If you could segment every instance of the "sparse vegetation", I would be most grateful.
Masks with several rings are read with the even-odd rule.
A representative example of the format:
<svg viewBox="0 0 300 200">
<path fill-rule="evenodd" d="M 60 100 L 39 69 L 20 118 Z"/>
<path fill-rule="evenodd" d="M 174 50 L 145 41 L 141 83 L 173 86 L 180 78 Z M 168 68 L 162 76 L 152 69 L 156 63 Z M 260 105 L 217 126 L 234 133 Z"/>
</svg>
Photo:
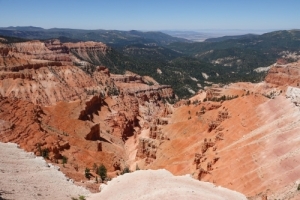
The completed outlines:
<svg viewBox="0 0 300 200">
<path fill-rule="evenodd" d="M 122 169 L 121 175 L 128 173 L 131 173 L 130 169 L 128 169 L 130 168 L 126 166 L 123 170 Z"/>
<path fill-rule="evenodd" d="M 115 87 L 109 87 L 108 91 L 108 95 L 113 96 L 119 95 L 119 90 Z"/>
<path fill-rule="evenodd" d="M 47 148 L 45 148 L 41 150 L 41 154 L 43 158 L 49 159 L 49 149 Z"/>
<path fill-rule="evenodd" d="M 85 169 L 85 173 L 84 173 L 86 178 L 89 179 L 90 179 L 91 175 L 90 170 L 91 169 L 87 168 Z"/>
<path fill-rule="evenodd" d="M 224 95 L 220 97 L 214 97 L 208 100 L 213 101 L 219 102 L 222 101 L 231 100 L 239 97 L 237 96 L 239 95 L 227 96 Z"/>
<path fill-rule="evenodd" d="M 77 198 L 73 197 L 70 199 L 75 200 L 86 200 L 85 196 L 81 195 Z"/>
<path fill-rule="evenodd" d="M 40 156 L 41 156 L 46 159 L 49 159 L 49 149 L 47 148 L 43 148 L 42 150 L 41 145 L 42 144 L 38 143 L 37 146 Z"/>
<path fill-rule="evenodd" d="M 154 83 L 150 81 L 146 84 L 148 84 L 150 86 L 154 85 Z"/>
<path fill-rule="evenodd" d="M 68 158 L 66 156 L 62 156 L 62 163 L 64 168 L 65 166 L 66 162 L 67 164 Z"/>
<path fill-rule="evenodd" d="M 98 169 L 97 172 L 97 173 L 101 178 L 103 182 L 107 177 L 107 171 L 106 167 L 102 164 L 101 164 Z"/>
</svg>

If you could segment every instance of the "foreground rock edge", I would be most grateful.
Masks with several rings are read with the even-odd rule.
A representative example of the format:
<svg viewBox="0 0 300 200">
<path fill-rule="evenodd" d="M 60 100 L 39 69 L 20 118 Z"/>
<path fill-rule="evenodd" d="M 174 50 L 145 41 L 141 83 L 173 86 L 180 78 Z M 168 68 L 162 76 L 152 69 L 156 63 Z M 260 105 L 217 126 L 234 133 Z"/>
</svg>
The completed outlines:
<svg viewBox="0 0 300 200">
<path fill-rule="evenodd" d="M 73 197 L 77 198 L 79 196 L 87 196 L 91 193 L 84 188 L 74 184 L 72 179 L 67 178 L 63 173 L 59 171 L 59 168 L 45 162 L 45 160 L 41 157 L 37 157 L 32 153 L 28 153 L 21 149 L 19 149 L 17 144 L 11 143 L 0 143 L 0 157 L 1 155 L 0 164 L 0 199 L 49 199 L 54 199 L 69 200 Z"/>
<path fill-rule="evenodd" d="M 232 199 L 230 200 L 239 199 L 248 199 L 243 194 L 206 182 L 198 181 L 194 179 L 189 175 L 181 176 L 174 176 L 167 170 L 162 169 L 160 170 L 140 170 L 120 176 L 109 181 L 106 186 L 100 186 L 102 190 L 100 193 L 91 195 L 87 200 L 91 200 L 110 199 L 108 200 L 127 199 L 145 200 L 164 199 L 166 200 L 171 199 L 206 199 L 215 200 Z"/>
</svg>

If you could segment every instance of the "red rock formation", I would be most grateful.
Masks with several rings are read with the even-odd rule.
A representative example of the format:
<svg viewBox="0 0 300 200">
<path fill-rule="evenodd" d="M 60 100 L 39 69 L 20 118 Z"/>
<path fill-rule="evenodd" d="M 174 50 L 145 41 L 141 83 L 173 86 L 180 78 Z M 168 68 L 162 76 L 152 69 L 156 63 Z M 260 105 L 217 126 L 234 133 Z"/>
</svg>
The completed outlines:
<svg viewBox="0 0 300 200">
<path fill-rule="evenodd" d="M 300 155 L 298 140 L 296 136 L 300 126 L 299 109 L 289 98 L 295 98 L 295 92 L 289 92 L 286 99 L 284 93 L 277 92 L 273 99 L 263 96 L 273 91 L 280 91 L 290 84 L 295 85 L 295 81 L 300 80 L 297 71 L 300 67 L 299 63 L 293 63 L 291 68 L 287 67 L 271 69 L 265 83 L 249 84 L 237 83 L 220 90 L 222 95 L 230 93 L 231 88 L 240 97 L 220 103 L 204 102 L 199 104 L 181 105 L 174 109 L 168 124 L 159 130 L 171 139 L 158 146 L 155 159 L 146 167 L 156 169 L 163 166 L 175 174 L 194 174 L 195 178 L 220 185 L 237 190 L 247 195 L 260 198 L 262 194 L 267 197 L 286 199 L 296 195 L 296 182 L 300 172 L 297 161 Z"/>
<path fill-rule="evenodd" d="M 288 86 L 286 85 L 293 86 L 300 86 L 300 82 L 299 78 L 300 74 L 300 66 L 299 68 L 300 62 L 295 62 L 297 63 L 291 63 L 283 65 L 277 65 L 273 67 L 269 70 L 268 74 L 265 79 L 266 82 L 269 83 L 274 84 L 278 86 Z"/>
<path fill-rule="evenodd" d="M 174 94 L 170 86 L 164 86 L 156 85 L 150 86 L 144 83 L 143 78 L 137 75 L 111 75 L 106 67 L 101 66 L 96 67 L 94 72 L 89 74 L 82 70 L 87 62 L 80 59 L 88 60 L 91 53 L 104 55 L 110 50 L 105 44 L 92 42 L 78 43 L 61 43 L 57 40 L 51 40 L 44 43 L 39 41 L 26 42 L 0 46 L 0 119 L 1 141 L 19 143 L 25 150 L 34 152 L 38 155 L 48 156 L 49 161 L 60 164 L 63 157 L 67 157 L 69 162 L 60 169 L 69 176 L 77 180 L 84 179 L 83 172 L 86 167 L 92 168 L 94 164 L 104 164 L 110 172 L 121 169 L 131 164 L 137 155 L 131 154 L 131 150 L 138 152 L 138 146 L 143 145 L 138 138 L 142 130 L 148 129 L 149 125 L 155 122 L 158 117 L 168 115 L 172 110 L 163 102 L 163 98 L 173 98 Z M 154 148 L 159 141 L 165 138 L 159 131 L 151 143 Z M 144 153 L 147 159 L 155 159 L 155 150 L 150 149 Z M 78 67 L 72 63 L 84 63 Z M 133 138 L 135 141 L 134 145 L 130 145 Z M 143 136 L 145 141 L 149 138 Z"/>
<path fill-rule="evenodd" d="M 86 140 L 96 141 L 101 139 L 100 134 L 100 126 L 101 125 L 97 124 L 93 126 L 90 131 L 85 137 Z"/>
</svg>

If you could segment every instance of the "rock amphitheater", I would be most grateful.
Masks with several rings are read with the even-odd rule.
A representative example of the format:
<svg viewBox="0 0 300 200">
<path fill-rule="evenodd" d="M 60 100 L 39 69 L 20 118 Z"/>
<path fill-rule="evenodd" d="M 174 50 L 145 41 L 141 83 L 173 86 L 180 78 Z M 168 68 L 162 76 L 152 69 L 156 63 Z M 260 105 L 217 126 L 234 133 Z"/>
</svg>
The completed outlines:
<svg viewBox="0 0 300 200">
<path fill-rule="evenodd" d="M 112 50 L 103 43 L 88 42 L 72 43 L 61 43 L 58 39 L 44 42 L 37 41 L 9 44 L 0 44 L 0 142 L 1 153 L 0 168 L 0 199 L 78 199 L 81 195 L 88 199 L 247 199 L 300 199 L 300 192 L 296 189 L 300 183 L 300 138 L 298 134 L 300 130 L 300 62 L 273 65 L 263 82 L 255 84 L 249 83 L 234 83 L 223 87 L 215 86 L 197 94 L 189 100 L 182 100 L 173 105 L 168 103 L 176 97 L 169 85 L 160 85 L 150 77 L 145 77 L 129 72 L 123 75 L 111 74 L 105 66 L 96 66 L 91 71 L 79 57 L 89 60 L 92 54 L 105 54 Z M 102 164 L 107 168 L 108 178 L 100 183 L 93 167 Z M 87 179 L 85 175 L 86 168 L 91 169 L 91 178 Z M 218 102 L 212 100 L 223 96 L 231 97 Z M 121 175 L 125 168 L 133 172 Z"/>
</svg>

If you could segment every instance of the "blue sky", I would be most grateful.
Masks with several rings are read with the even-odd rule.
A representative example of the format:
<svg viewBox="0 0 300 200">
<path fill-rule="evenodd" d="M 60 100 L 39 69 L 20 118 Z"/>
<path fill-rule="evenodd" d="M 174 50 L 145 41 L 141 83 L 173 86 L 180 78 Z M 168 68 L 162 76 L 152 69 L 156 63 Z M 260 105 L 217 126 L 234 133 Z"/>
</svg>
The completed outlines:
<svg viewBox="0 0 300 200">
<path fill-rule="evenodd" d="M 300 0 L 96 0 L 53 0 L 49 1 L 39 0 L 0 0 L 0 27 L 15 26 L 36 26 L 46 28 L 69 28 L 92 29 L 145 30 L 188 30 L 211 29 L 271 29 L 300 29 Z"/>
</svg>

